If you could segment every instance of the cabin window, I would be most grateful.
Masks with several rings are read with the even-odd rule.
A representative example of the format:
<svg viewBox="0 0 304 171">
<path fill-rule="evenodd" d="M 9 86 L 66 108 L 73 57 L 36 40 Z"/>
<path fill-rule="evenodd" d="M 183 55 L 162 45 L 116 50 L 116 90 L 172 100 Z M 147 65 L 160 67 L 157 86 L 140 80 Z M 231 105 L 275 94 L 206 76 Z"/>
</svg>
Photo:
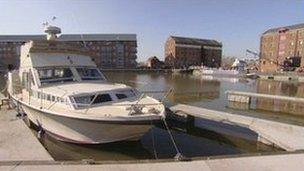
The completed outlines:
<svg viewBox="0 0 304 171">
<path fill-rule="evenodd" d="M 66 99 L 61 97 L 55 96 L 48 94 L 43 93 L 38 91 L 34 91 L 32 92 L 34 96 L 35 97 L 39 99 L 43 99 L 48 101 L 57 102 L 65 103 L 66 101 Z"/>
<path fill-rule="evenodd" d="M 101 74 L 98 69 L 94 68 L 77 68 L 77 71 L 82 80 L 103 80 L 103 78 Z"/>
<path fill-rule="evenodd" d="M 87 106 L 91 104 L 98 104 L 106 102 L 112 101 L 112 99 L 110 95 L 108 94 L 98 94 L 95 98 L 95 95 L 91 95 L 85 96 L 74 97 L 74 100 L 76 104 L 74 105 L 78 107 L 83 107 Z"/>
<path fill-rule="evenodd" d="M 82 105 L 83 104 L 87 105 L 91 103 L 92 99 L 94 96 L 93 95 L 91 96 L 86 96 L 74 97 L 74 99 L 77 105 Z"/>
<path fill-rule="evenodd" d="M 110 95 L 108 94 L 99 94 L 95 99 L 92 104 L 97 104 L 106 102 L 111 101 L 112 101 L 112 99 Z"/>
<path fill-rule="evenodd" d="M 71 70 L 69 69 L 71 68 L 58 68 L 50 69 L 46 68 L 44 69 L 37 69 L 39 77 L 40 80 L 42 84 L 45 83 L 63 82 L 70 81 L 74 81 L 74 78 Z"/>
<path fill-rule="evenodd" d="M 127 98 L 127 95 L 119 93 L 120 94 L 116 94 L 116 96 L 118 99 L 122 99 Z"/>
<path fill-rule="evenodd" d="M 116 93 L 115 92 L 115 96 L 119 99 L 123 99 L 135 96 L 135 93 L 131 90 L 124 90 L 120 91 Z"/>
<path fill-rule="evenodd" d="M 50 101 L 51 101 L 51 95 L 47 94 L 47 100 Z"/>
</svg>

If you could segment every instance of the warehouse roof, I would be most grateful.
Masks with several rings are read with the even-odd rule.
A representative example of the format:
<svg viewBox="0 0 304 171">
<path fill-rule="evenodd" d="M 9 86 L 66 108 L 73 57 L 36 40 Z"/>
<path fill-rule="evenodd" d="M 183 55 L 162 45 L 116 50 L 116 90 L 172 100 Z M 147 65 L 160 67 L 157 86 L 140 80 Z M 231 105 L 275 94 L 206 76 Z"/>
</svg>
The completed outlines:
<svg viewBox="0 0 304 171">
<path fill-rule="evenodd" d="M 63 34 L 59 36 L 58 40 L 61 41 L 136 41 L 136 34 Z M 46 35 L 0 35 L 0 42 L 24 42 L 32 40 L 46 40 Z"/>
<path fill-rule="evenodd" d="M 186 44 L 197 45 L 207 45 L 222 46 L 222 43 L 219 42 L 215 40 L 209 39 L 203 39 L 193 38 L 185 37 L 169 36 L 174 39 L 176 43 Z"/>
<path fill-rule="evenodd" d="M 293 25 L 280 27 L 274 28 L 272 28 L 264 32 L 263 34 L 272 33 L 278 32 L 278 31 L 282 29 L 286 29 L 291 30 L 304 28 L 304 23 L 300 23 L 302 24 L 297 24 Z"/>
</svg>

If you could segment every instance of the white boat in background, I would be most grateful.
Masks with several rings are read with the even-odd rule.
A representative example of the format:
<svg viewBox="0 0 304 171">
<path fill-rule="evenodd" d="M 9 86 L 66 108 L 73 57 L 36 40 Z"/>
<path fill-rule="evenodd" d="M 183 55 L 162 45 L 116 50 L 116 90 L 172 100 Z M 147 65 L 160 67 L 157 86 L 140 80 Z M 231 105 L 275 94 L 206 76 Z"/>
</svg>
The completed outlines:
<svg viewBox="0 0 304 171">
<path fill-rule="evenodd" d="M 237 70 L 224 70 L 220 68 L 221 69 L 213 68 L 202 68 L 201 71 L 202 74 L 205 75 L 223 76 L 239 76 L 243 74 L 243 73 Z"/>
<path fill-rule="evenodd" d="M 106 143 L 125 140 L 138 140 L 151 128 L 154 121 L 161 121 L 165 116 L 165 108 L 162 102 L 148 96 L 141 94 L 136 90 L 123 84 L 116 84 L 107 82 L 105 78 L 91 58 L 89 52 L 76 45 L 72 47 L 63 42 L 56 41 L 57 35 L 61 33 L 60 27 L 48 26 L 44 32 L 48 33 L 47 40 L 36 40 L 25 43 L 21 48 L 20 65 L 19 70 L 9 71 L 8 76 L 8 91 L 10 96 L 14 103 L 26 113 L 29 120 L 47 133 L 62 141 L 81 144 L 93 144 Z"/>
<path fill-rule="evenodd" d="M 193 73 L 196 75 L 210 76 L 219 77 L 224 77 L 241 78 L 239 77 L 255 79 L 259 77 L 258 76 L 256 73 L 248 73 L 247 69 L 246 68 L 247 65 L 245 61 L 236 59 L 235 60 L 231 66 L 231 69 L 214 68 L 210 68 L 203 66 L 202 66 L 194 71 Z"/>
<path fill-rule="evenodd" d="M 193 71 L 194 75 L 200 75 L 205 77 L 208 76 L 216 77 L 221 78 L 227 78 L 225 77 L 232 78 L 244 78 L 255 79 L 259 78 L 258 74 L 254 73 L 246 73 L 245 71 L 233 70 L 226 70 L 214 68 L 201 68 L 201 69 Z"/>
<path fill-rule="evenodd" d="M 221 77 L 234 77 L 232 78 L 244 77 L 246 75 L 245 71 L 241 71 L 233 69 L 231 70 L 226 70 L 219 68 L 210 68 L 202 66 L 198 69 L 194 70 L 193 73 L 194 75 L 203 76 Z"/>
<path fill-rule="evenodd" d="M 214 80 L 219 81 L 223 81 L 232 83 L 236 83 L 240 82 L 240 78 L 232 77 L 217 77 L 210 75 L 203 75 L 202 74 L 201 79 L 206 80 L 210 80 L 210 81 Z"/>
</svg>

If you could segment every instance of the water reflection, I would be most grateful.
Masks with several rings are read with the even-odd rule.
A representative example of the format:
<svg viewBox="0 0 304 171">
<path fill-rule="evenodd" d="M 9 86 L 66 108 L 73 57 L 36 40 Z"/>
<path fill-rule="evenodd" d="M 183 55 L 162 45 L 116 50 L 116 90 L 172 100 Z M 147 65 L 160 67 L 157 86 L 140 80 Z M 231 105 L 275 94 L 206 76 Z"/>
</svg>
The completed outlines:
<svg viewBox="0 0 304 171">
<path fill-rule="evenodd" d="M 113 143 L 98 145 L 80 145 L 68 143 L 60 142 L 49 136 L 46 133 L 41 141 L 44 146 L 50 153 L 55 160 L 80 160 L 84 159 L 105 160 L 120 160 L 143 159 L 147 159 L 151 158 L 150 152 L 144 148 L 142 146 L 140 141 L 136 141 L 130 142 L 126 141 Z"/>
<path fill-rule="evenodd" d="M 168 100 L 173 103 L 175 104 L 180 103 L 189 103 L 203 100 L 204 99 L 214 99 L 219 98 L 220 90 L 220 82 L 216 80 L 212 80 L 194 79 L 192 78 L 188 75 L 184 75 L 178 74 L 180 75 L 174 75 L 171 77 L 167 77 L 166 80 L 166 84 L 171 86 L 174 90 L 174 92 L 168 96 Z"/>
<path fill-rule="evenodd" d="M 303 83 L 293 82 L 282 82 L 274 81 L 261 80 L 257 81 L 257 93 L 270 94 L 287 96 L 298 97 L 304 97 L 304 85 Z M 258 109 L 288 113 L 298 115 L 303 115 L 304 105 L 303 103 L 290 102 L 286 101 L 278 100 L 265 99 L 261 98 L 257 98 L 255 102 L 256 104 L 256 108 Z"/>
<path fill-rule="evenodd" d="M 304 97 L 304 85 L 303 83 L 295 82 L 284 82 L 274 81 L 262 80 L 258 80 L 257 83 L 257 92 L 259 93 L 268 94 L 272 94 L 288 96 L 299 97 Z"/>
<path fill-rule="evenodd" d="M 242 81 L 246 81 L 246 79 L 239 78 L 229 77 L 217 77 L 209 75 L 205 75 L 201 76 L 201 79 L 204 80 L 214 80 L 221 81 L 225 81 L 233 83 L 237 83 Z"/>
<path fill-rule="evenodd" d="M 169 95 L 167 99 L 173 104 L 182 103 L 188 103 L 200 101 L 204 99 L 214 99 L 219 98 L 220 92 L 220 88 L 221 82 L 217 80 L 210 80 L 198 79 L 188 74 L 158 74 L 160 73 L 142 74 L 130 73 L 130 75 L 125 73 L 117 73 L 107 72 L 106 75 L 110 80 L 114 82 L 118 82 L 123 83 L 135 87 L 141 91 L 145 92 L 146 91 L 156 91 L 154 92 L 161 91 L 158 93 L 148 94 L 154 97 L 160 99 L 164 96 L 169 89 L 173 89 L 173 92 Z"/>
</svg>

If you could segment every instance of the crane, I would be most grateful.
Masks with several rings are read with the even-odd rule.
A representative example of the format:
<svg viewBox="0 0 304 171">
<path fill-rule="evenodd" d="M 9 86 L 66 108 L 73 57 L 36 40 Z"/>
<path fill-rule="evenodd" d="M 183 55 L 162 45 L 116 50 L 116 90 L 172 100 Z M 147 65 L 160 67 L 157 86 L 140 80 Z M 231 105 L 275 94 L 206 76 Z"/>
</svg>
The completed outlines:
<svg viewBox="0 0 304 171">
<path fill-rule="evenodd" d="M 253 51 L 248 49 L 246 49 L 246 58 L 248 53 L 254 55 L 254 59 L 255 58 L 259 57 L 259 53 Z"/>
<path fill-rule="evenodd" d="M 259 53 L 248 49 L 246 49 L 246 58 L 248 53 L 254 55 L 254 58 L 260 58 L 260 57 Z M 287 67 L 285 66 L 284 65 L 279 63 L 279 62 L 272 59 L 264 58 L 262 59 L 265 60 L 277 65 L 278 66 L 283 67 Z M 261 62 L 261 59 L 258 60 Z"/>
</svg>

